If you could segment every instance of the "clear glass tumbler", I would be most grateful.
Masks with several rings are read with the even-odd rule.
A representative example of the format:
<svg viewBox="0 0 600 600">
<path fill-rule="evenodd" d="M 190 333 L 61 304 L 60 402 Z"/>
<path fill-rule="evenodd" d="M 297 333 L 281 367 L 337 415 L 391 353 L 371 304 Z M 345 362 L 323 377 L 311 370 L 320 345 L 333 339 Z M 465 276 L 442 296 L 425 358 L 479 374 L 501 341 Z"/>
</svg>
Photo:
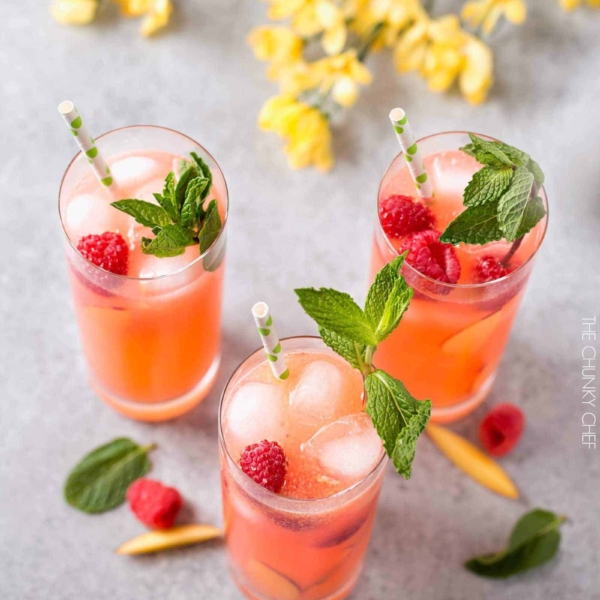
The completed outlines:
<svg viewBox="0 0 600 600">
<path fill-rule="evenodd" d="M 416 398 L 433 400 L 432 421 L 449 422 L 465 416 L 483 401 L 491 389 L 538 250 L 544 237 L 547 226 L 547 215 L 519 243 L 511 259 L 518 267 L 504 277 L 490 282 L 473 284 L 450 284 L 430 279 L 405 262 L 402 272 L 415 294 L 399 326 L 379 347 L 374 358 L 376 365 L 401 380 Z M 436 217 L 448 220 L 462 210 L 462 192 L 470 177 L 457 177 L 456 166 L 461 160 L 459 148 L 471 142 L 466 132 L 447 132 L 420 139 L 418 145 L 431 180 L 436 181 L 439 189 L 429 204 Z M 379 189 L 378 205 L 391 194 L 415 196 L 414 186 L 407 169 L 404 156 L 401 152 L 394 159 L 383 176 Z M 399 255 L 398 245 L 385 234 L 378 218 L 374 236 L 370 274 L 371 282 L 383 266 Z M 468 262 L 490 253 L 506 257 L 511 245 L 503 241 L 479 247 L 458 248 L 458 252 L 464 272 L 468 270 Z M 542 188 L 537 191 L 547 209 L 546 191 Z"/>
<path fill-rule="evenodd" d="M 69 270 L 74 306 L 92 386 L 99 396 L 115 409 L 131 418 L 150 421 L 160 421 L 178 416 L 189 410 L 205 397 L 215 380 L 220 359 L 220 327 L 228 203 L 227 187 L 222 172 L 213 157 L 193 139 L 175 131 L 155 126 L 132 126 L 113 131 L 96 138 L 97 146 L 112 167 L 123 156 L 133 160 L 127 165 L 134 169 L 150 168 L 143 162 L 154 152 L 166 156 L 189 158 L 189 152 L 196 152 L 209 166 L 214 177 L 210 198 L 217 198 L 222 224 L 220 235 L 205 253 L 200 256 L 197 245 L 186 250 L 186 256 L 160 259 L 141 254 L 137 248 L 137 276 L 117 275 L 101 269 L 84 258 L 76 248 L 82 233 L 99 233 L 116 228 L 125 236 L 138 226 L 133 219 L 109 205 L 112 200 L 121 199 L 94 182 L 85 156 L 78 153 L 67 168 L 60 187 L 59 212 L 64 234 L 64 244 Z M 151 181 L 143 181 L 152 177 L 151 171 L 139 174 L 140 182 L 147 184 L 147 192 L 162 192 L 163 173 Z M 136 173 L 123 173 L 128 185 Z"/>
<path fill-rule="evenodd" d="M 231 455 L 224 436 L 224 422 L 229 400 L 251 371 L 267 359 L 262 348 L 247 358 L 231 377 L 223 393 L 219 413 L 219 433 L 222 489 L 226 540 L 232 574 L 237 583 L 247 597 L 256 600 L 340 600 L 348 595 L 359 578 L 370 537 L 386 463 L 384 451 L 368 475 L 347 488 L 329 497 L 310 499 L 293 498 L 274 493 L 260 486 L 242 472 L 238 464 L 239 457 Z M 298 337 L 281 340 L 283 352 L 322 353 L 335 354 L 317 337 Z"/>
</svg>

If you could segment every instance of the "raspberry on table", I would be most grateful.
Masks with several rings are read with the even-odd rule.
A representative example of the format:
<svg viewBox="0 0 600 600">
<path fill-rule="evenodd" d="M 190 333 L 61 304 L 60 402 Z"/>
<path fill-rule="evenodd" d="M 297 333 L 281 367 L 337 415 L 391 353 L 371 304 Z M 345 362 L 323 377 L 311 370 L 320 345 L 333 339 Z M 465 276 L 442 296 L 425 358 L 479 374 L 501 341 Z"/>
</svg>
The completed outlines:
<svg viewBox="0 0 600 600">
<path fill-rule="evenodd" d="M 489 454 L 496 456 L 503 456 L 510 452 L 517 444 L 522 436 L 525 422 L 524 414 L 520 408 L 510 403 L 504 403 L 496 406 L 491 409 L 484 418 L 480 425 L 479 432 L 480 439 L 483 446 Z"/>
<path fill-rule="evenodd" d="M 409 251 L 405 261 L 424 275 L 441 282 L 455 284 L 460 277 L 461 267 L 454 246 L 439 241 L 440 231 L 429 229 L 408 235 L 401 243 L 400 252 Z"/>
<path fill-rule="evenodd" d="M 165 486 L 156 480 L 142 478 L 133 482 L 128 489 L 126 496 L 130 507 L 135 516 L 143 523 L 152 529 L 167 529 L 172 527 L 183 503 L 180 493 L 174 488 Z"/>
<path fill-rule="evenodd" d="M 391 194 L 380 204 L 379 211 L 380 221 L 383 229 L 389 238 L 398 238 L 419 231 L 430 229 L 435 225 L 435 218 L 431 210 L 426 206 L 411 196 Z"/>
<path fill-rule="evenodd" d="M 506 276 L 510 271 L 501 264 L 494 256 L 487 255 L 480 258 L 475 267 L 474 272 L 474 276 L 477 283 L 484 283 L 496 280 Z"/>
<path fill-rule="evenodd" d="M 249 445 L 243 451 L 240 458 L 240 466 L 243 472 L 260 485 L 265 488 L 276 493 L 280 492 L 284 483 L 286 472 L 286 459 L 284 451 L 278 443 L 265 440 L 261 442 Z"/>
<path fill-rule="evenodd" d="M 78 251 L 89 261 L 107 271 L 121 275 L 126 275 L 128 266 L 129 250 L 128 246 L 121 234 L 112 232 L 104 232 L 102 235 L 92 234 L 82 237 L 77 245 Z"/>
</svg>

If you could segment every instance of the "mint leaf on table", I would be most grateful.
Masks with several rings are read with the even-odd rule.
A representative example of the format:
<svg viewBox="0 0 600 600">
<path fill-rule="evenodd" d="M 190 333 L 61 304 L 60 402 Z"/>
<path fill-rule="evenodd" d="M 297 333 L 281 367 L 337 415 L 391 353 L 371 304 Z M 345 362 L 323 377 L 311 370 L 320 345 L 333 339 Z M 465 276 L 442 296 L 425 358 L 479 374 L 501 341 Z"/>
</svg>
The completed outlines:
<svg viewBox="0 0 600 600">
<path fill-rule="evenodd" d="M 304 288 L 295 290 L 302 308 L 319 324 L 319 333 L 326 344 L 361 372 L 365 382 L 366 402 L 366 411 L 371 417 L 374 427 L 381 438 L 386 452 L 393 462 L 398 472 L 406 479 L 410 478 L 418 438 L 427 424 L 431 411 L 430 400 L 419 401 L 412 397 L 403 384 L 383 371 L 373 367 L 373 356 L 377 348 L 377 344 L 387 338 L 398 325 L 411 300 L 413 292 L 399 272 L 406 255 L 401 255 L 385 266 L 377 275 L 368 293 L 363 311 L 348 294 L 325 288 Z"/>
<path fill-rule="evenodd" d="M 501 240 L 504 235 L 499 223 L 497 214 L 498 210 L 497 202 L 489 202 L 485 204 L 468 208 L 457 216 L 447 227 L 440 237 L 440 241 L 453 244 L 457 244 L 462 242 L 470 244 L 485 244 L 491 241 Z"/>
<path fill-rule="evenodd" d="M 124 502 L 127 489 L 132 482 L 146 474 L 152 467 L 146 455 L 155 447 L 154 445 L 140 446 L 128 438 L 118 438 L 88 453 L 73 469 L 67 479 L 64 490 L 65 498 L 70 505 L 86 513 L 100 513 L 114 508 Z"/>
<path fill-rule="evenodd" d="M 559 527 L 565 522 L 566 517 L 538 508 L 524 515 L 519 519 L 512 532 L 506 548 L 496 553 L 483 555 L 472 559 L 465 563 L 466 568 L 479 576 L 493 578 L 506 578 L 536 567 L 543 565 L 554 557 L 558 550 L 560 542 Z"/>
<path fill-rule="evenodd" d="M 531 193 L 534 180 L 534 176 L 529 170 L 524 167 L 520 167 L 516 169 L 510 188 L 500 199 L 498 206 L 498 219 L 507 241 L 511 242 L 515 240 L 521 222 Z"/>
<path fill-rule="evenodd" d="M 190 161 L 181 159 L 179 180 L 175 182 L 175 174 L 171 171 L 165 179 L 163 192 L 152 194 L 159 205 L 137 199 L 124 199 L 113 202 L 112 206 L 130 215 L 140 224 L 151 229 L 156 237 L 152 238 L 145 237 L 141 238 L 141 249 L 144 254 L 149 254 L 162 258 L 177 256 L 184 253 L 186 247 L 198 244 L 200 254 L 205 253 L 217 239 L 222 229 L 222 224 L 216 199 L 211 200 L 205 210 L 203 205 L 210 191 L 213 179 L 210 168 L 197 154 L 192 152 Z M 215 270 L 221 264 L 224 253 L 222 252 L 216 258 L 211 256 L 209 267 L 205 256 L 204 264 L 205 270 Z"/>
<path fill-rule="evenodd" d="M 509 167 L 496 169 L 489 167 L 485 167 L 474 174 L 473 177 L 465 189 L 463 201 L 466 207 L 477 206 L 488 202 L 492 202 L 499 199 L 509 186 L 513 177 L 513 170 Z"/>
<path fill-rule="evenodd" d="M 505 239 L 509 242 L 515 242 L 526 234 L 545 214 L 543 203 L 537 196 L 537 190 L 544 180 L 544 176 L 538 164 L 526 153 L 512 146 L 503 143 L 484 140 L 469 132 L 471 142 L 460 150 L 474 158 L 484 166 L 475 173 L 464 191 L 463 200 L 466 210 L 459 214 L 447 227 L 440 237 L 440 241 L 455 244 L 463 243 L 484 245 L 490 242 Z M 515 253 L 511 249 L 510 257 Z"/>
</svg>

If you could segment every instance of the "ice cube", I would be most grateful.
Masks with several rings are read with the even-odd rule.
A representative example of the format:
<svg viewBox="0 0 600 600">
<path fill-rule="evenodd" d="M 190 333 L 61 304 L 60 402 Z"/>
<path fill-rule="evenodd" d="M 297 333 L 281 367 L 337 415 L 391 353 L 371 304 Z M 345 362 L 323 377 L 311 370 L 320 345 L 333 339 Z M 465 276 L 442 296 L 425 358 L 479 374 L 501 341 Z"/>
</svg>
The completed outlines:
<svg viewBox="0 0 600 600">
<path fill-rule="evenodd" d="M 132 193 L 132 197 L 150 202 L 156 204 L 158 204 L 153 194 L 158 193 L 162 194 L 164 186 L 164 178 L 156 178 L 140 186 L 136 191 Z"/>
<path fill-rule="evenodd" d="M 275 385 L 259 382 L 252 382 L 245 384 L 238 388 L 229 402 L 224 422 L 225 439 L 232 455 L 236 458 L 247 445 L 265 440 L 282 442 L 287 429 L 287 396 L 280 385 Z"/>
<path fill-rule="evenodd" d="M 134 237 L 134 251 L 130 253 L 129 264 L 129 272 L 130 276 L 144 279 L 157 277 L 172 274 L 182 269 L 199 256 L 199 250 L 198 245 L 188 246 L 184 253 L 178 256 L 161 258 L 152 255 L 142 254 L 139 250 L 138 233 L 151 237 L 153 236 L 149 229 L 141 228 Z M 182 282 L 178 280 L 177 285 L 181 285 Z"/>
<path fill-rule="evenodd" d="M 456 196 L 462 198 L 464 190 L 472 177 L 474 171 L 471 165 L 461 157 L 449 156 L 445 153 L 441 153 L 432 159 L 430 167 L 426 167 L 431 171 L 431 180 L 437 194 L 444 197 L 448 196 L 452 197 Z"/>
<path fill-rule="evenodd" d="M 101 194 L 97 195 L 86 193 L 82 193 L 69 201 L 66 207 L 65 222 L 66 228 L 70 238 L 77 243 L 81 237 L 91 234 L 101 234 L 107 231 L 118 232 L 125 236 L 129 228 L 130 218 L 110 205 L 110 199 Z"/>
<path fill-rule="evenodd" d="M 301 375 L 299 381 L 294 389 L 290 394 L 291 417 L 296 421 L 305 424 L 314 424 L 318 427 L 325 421 L 329 422 L 348 413 L 348 404 L 343 392 L 343 376 L 339 368 L 327 361 L 317 360 L 309 364 Z"/>
<path fill-rule="evenodd" d="M 350 479 L 355 481 L 365 477 L 374 469 L 380 458 L 382 450 L 382 442 L 372 424 L 371 419 L 366 413 L 359 413 L 346 416 L 322 428 L 307 442 L 301 447 L 306 456 L 317 459 L 323 468 L 329 475 Z"/>
<path fill-rule="evenodd" d="M 131 156 L 114 161 L 110 167 L 115 181 L 120 189 L 129 191 L 141 187 L 143 183 L 155 175 L 159 166 L 157 162 L 149 157 L 141 156 Z M 160 188 L 158 191 L 162 190 L 162 184 Z"/>
</svg>

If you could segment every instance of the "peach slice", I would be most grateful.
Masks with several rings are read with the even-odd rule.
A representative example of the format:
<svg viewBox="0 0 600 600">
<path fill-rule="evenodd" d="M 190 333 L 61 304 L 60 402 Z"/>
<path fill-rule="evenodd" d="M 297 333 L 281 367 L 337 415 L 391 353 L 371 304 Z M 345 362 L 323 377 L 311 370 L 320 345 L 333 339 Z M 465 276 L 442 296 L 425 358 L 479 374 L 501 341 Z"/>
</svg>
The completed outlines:
<svg viewBox="0 0 600 600">
<path fill-rule="evenodd" d="M 297 585 L 289 578 L 258 560 L 251 559 L 247 565 L 246 570 L 248 575 L 251 579 L 253 585 L 260 589 L 262 593 L 272 598 L 277 598 L 280 600 L 295 600 L 300 597 L 301 591 Z"/>
<path fill-rule="evenodd" d="M 517 488 L 502 467 L 472 444 L 457 434 L 443 427 L 429 423 L 426 428 L 428 434 L 439 449 L 459 468 L 473 479 L 483 486 L 500 495 L 516 500 L 520 496 Z"/>
<path fill-rule="evenodd" d="M 442 344 L 442 350 L 447 353 L 452 354 L 459 354 L 466 351 L 471 352 L 475 351 L 486 343 L 489 337 L 499 326 L 503 318 L 503 310 L 498 310 L 453 335 Z"/>
<path fill-rule="evenodd" d="M 151 531 L 136 537 L 123 544 L 116 550 L 116 554 L 125 555 L 134 555 L 151 553 L 173 548 L 195 544 L 220 537 L 223 533 L 219 528 L 209 525 L 195 524 L 174 527 L 166 530 L 159 530 Z"/>
</svg>

